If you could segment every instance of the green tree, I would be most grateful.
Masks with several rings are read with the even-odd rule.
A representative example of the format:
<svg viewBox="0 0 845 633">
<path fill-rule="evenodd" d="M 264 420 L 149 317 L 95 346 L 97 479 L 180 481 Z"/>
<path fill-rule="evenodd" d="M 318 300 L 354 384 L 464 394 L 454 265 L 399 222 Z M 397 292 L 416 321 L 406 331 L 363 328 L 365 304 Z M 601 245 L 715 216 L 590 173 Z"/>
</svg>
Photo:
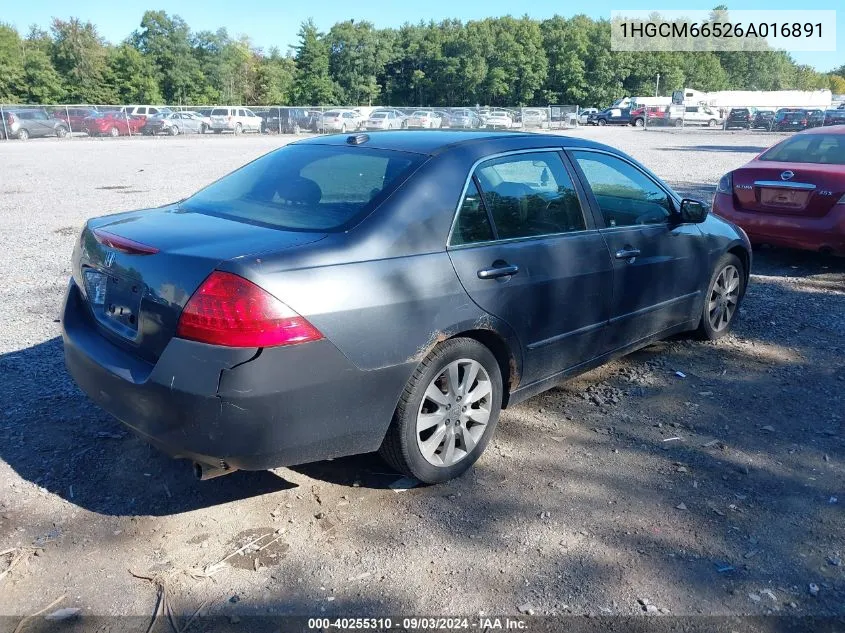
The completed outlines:
<svg viewBox="0 0 845 633">
<path fill-rule="evenodd" d="M 139 103 L 158 103 L 163 99 L 159 89 L 155 68 L 150 59 L 145 56 L 137 48 L 126 42 L 110 50 L 108 62 L 109 74 L 114 91 L 119 102 L 124 104 Z"/>
<path fill-rule="evenodd" d="M 142 17 L 140 30 L 135 31 L 131 39 L 133 44 L 154 63 L 164 99 L 171 103 L 191 103 L 193 95 L 204 93 L 204 78 L 192 50 L 189 27 L 180 16 L 169 17 L 164 11 L 146 11 Z"/>
<path fill-rule="evenodd" d="M 256 103 L 271 105 L 285 105 L 293 102 L 293 86 L 295 67 L 294 59 L 280 55 L 279 49 L 273 48 L 268 55 L 260 58 L 256 68 L 255 85 L 255 97 Z"/>
<path fill-rule="evenodd" d="M 23 62 L 24 44 L 15 28 L 0 22 L 0 102 L 14 103 L 22 99 L 24 76 Z"/>
<path fill-rule="evenodd" d="M 64 79 L 66 87 L 66 100 L 82 103 L 111 103 L 117 98 L 106 79 L 108 67 L 108 52 L 104 42 L 90 22 L 82 23 L 78 18 L 71 18 L 67 21 L 53 19 L 51 30 L 53 35 L 52 50 L 52 58 L 55 69 Z"/>
<path fill-rule="evenodd" d="M 296 103 L 302 105 L 329 105 L 335 98 L 336 92 L 335 87 L 329 74 L 329 49 L 323 35 L 317 29 L 313 21 L 310 19 L 302 23 L 298 33 L 299 44 L 296 48 L 296 54 L 295 59 L 297 67 L 293 83 L 293 90 Z"/>
</svg>

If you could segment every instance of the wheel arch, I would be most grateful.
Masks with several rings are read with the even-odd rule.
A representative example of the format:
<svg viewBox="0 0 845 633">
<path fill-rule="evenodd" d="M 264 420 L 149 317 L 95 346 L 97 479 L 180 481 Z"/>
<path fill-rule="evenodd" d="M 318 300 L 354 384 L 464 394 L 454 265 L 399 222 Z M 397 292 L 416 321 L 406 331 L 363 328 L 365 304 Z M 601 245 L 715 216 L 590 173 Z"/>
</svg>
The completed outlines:
<svg viewBox="0 0 845 633">
<path fill-rule="evenodd" d="M 503 380 L 502 409 L 506 408 L 512 391 L 516 389 L 519 383 L 520 375 L 517 360 L 512 351 L 511 347 L 503 336 L 494 330 L 490 329 L 471 329 L 460 332 L 448 338 L 470 338 L 476 340 L 492 352 L 497 361 Z"/>
<path fill-rule="evenodd" d="M 750 277 L 751 265 L 751 253 L 742 244 L 735 244 L 729 248 L 726 252 L 734 255 L 739 259 L 743 266 L 744 276 L 744 283 L 743 287 L 744 291 L 747 291 L 748 282 Z"/>
</svg>

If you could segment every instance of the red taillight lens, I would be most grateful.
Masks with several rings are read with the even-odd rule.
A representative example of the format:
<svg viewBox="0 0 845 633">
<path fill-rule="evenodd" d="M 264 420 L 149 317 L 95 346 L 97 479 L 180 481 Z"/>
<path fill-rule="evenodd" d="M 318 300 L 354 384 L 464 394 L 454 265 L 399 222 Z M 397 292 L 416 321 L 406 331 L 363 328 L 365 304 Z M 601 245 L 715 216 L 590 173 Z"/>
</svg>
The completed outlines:
<svg viewBox="0 0 845 633">
<path fill-rule="evenodd" d="M 237 275 L 216 270 L 202 284 L 189 300 L 180 317 L 177 329 L 177 337 L 210 344 L 233 347 L 264 347 L 288 345 L 320 340 L 323 335 L 307 321 L 276 298 L 255 284 Z"/>
<path fill-rule="evenodd" d="M 127 238 L 120 236 L 98 229 L 94 229 L 93 234 L 96 240 L 100 243 L 115 250 L 129 254 L 140 255 L 151 255 L 159 252 L 158 248 L 143 244 Z"/>
</svg>

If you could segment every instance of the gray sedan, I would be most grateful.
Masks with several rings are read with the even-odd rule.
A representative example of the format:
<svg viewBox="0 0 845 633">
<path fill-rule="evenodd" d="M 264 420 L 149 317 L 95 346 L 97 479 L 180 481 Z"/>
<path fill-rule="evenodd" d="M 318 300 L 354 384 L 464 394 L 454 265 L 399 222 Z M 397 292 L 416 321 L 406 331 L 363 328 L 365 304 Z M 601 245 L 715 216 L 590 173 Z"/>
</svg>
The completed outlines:
<svg viewBox="0 0 845 633">
<path fill-rule="evenodd" d="M 682 198 L 646 168 L 616 149 L 580 138 L 502 132 L 393 131 L 316 137 L 286 145 L 250 163 L 186 199 L 163 207 L 89 219 L 75 247 L 62 318 L 66 365 L 73 377 L 90 398 L 143 438 L 172 455 L 193 461 L 199 478 L 307 462 L 378 450 L 393 467 L 424 482 L 441 482 L 460 475 L 478 459 L 493 436 L 500 411 L 580 373 L 660 339 L 689 330 L 710 341 L 725 336 L 734 322 L 749 278 L 752 251 L 743 231 L 710 213 L 704 203 Z"/>
<path fill-rule="evenodd" d="M 188 111 L 181 112 L 171 112 L 159 115 L 148 117 L 144 125 L 140 131 L 145 134 L 154 134 L 163 133 L 172 135 L 198 133 L 203 135 L 210 127 L 210 120 L 194 112 Z"/>
</svg>

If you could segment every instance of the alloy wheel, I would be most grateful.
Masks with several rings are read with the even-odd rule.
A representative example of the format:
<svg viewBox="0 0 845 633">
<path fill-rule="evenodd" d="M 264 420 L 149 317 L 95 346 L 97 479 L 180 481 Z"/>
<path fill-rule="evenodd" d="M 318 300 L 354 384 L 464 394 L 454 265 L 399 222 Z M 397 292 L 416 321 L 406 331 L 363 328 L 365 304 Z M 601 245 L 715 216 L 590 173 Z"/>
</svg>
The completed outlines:
<svg viewBox="0 0 845 633">
<path fill-rule="evenodd" d="M 418 448 L 426 461 L 437 467 L 448 467 L 460 461 L 471 453 L 484 434 L 490 418 L 492 403 L 492 388 L 489 374 L 478 361 L 464 358 L 449 363 L 428 385 L 417 415 L 416 435 Z"/>
<path fill-rule="evenodd" d="M 739 301 L 740 285 L 739 272 L 735 266 L 729 265 L 720 271 L 711 289 L 707 306 L 709 322 L 714 331 L 719 332 L 728 327 L 735 313 Z"/>
</svg>

